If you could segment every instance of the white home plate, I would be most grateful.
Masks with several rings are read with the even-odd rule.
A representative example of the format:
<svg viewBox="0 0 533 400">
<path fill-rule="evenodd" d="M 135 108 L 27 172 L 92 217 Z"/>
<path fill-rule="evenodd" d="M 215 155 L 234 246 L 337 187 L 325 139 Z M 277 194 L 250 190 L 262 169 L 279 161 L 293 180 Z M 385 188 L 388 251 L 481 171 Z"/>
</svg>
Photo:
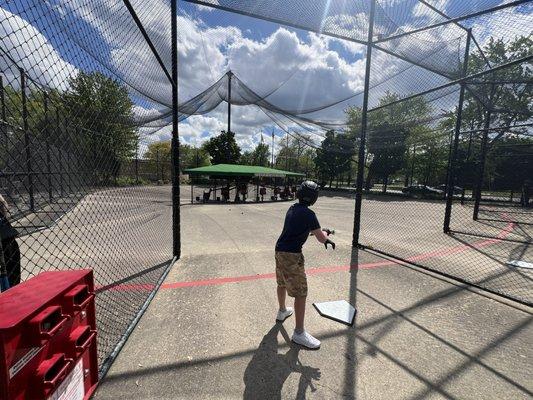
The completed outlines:
<svg viewBox="0 0 533 400">
<path fill-rule="evenodd" d="M 341 323 L 352 326 L 354 322 L 354 319 L 356 312 L 355 308 L 350 304 L 344 300 L 337 301 L 333 301 L 317 303 L 313 303 L 313 305 L 320 315 L 326 318 L 328 318 Z"/>
<path fill-rule="evenodd" d="M 519 260 L 512 260 L 510 261 L 505 264 L 516 267 L 523 268 L 533 269 L 533 263 Z"/>
</svg>

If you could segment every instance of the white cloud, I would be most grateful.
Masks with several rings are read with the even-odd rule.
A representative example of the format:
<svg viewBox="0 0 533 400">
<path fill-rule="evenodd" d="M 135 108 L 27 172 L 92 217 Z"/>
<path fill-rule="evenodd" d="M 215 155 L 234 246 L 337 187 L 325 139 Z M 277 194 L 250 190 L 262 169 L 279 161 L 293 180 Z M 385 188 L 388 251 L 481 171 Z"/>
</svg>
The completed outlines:
<svg viewBox="0 0 533 400">
<path fill-rule="evenodd" d="M 323 106 L 358 93 L 363 87 L 365 61 L 364 56 L 365 47 L 356 43 L 310 33 L 302 36 L 282 26 L 264 38 L 253 37 L 253 33 L 239 29 L 239 16 L 221 19 L 220 23 L 230 21 L 233 26 L 207 26 L 201 18 L 182 14 L 177 16 L 178 29 L 179 101 L 183 102 L 203 91 L 230 69 L 258 94 L 264 95 L 276 89 L 267 99 L 275 105 L 293 111 Z M 65 12 L 65 18 L 81 18 L 98 31 L 109 50 L 97 55 L 100 60 L 119 70 L 122 79 L 158 102 L 146 100 L 135 107 L 136 115 L 143 118 L 154 117 L 169 110 L 156 102 L 169 105 L 171 101 L 171 88 L 163 72 L 122 3 L 103 0 L 75 0 L 61 4 L 58 10 Z M 445 79 L 413 67 L 395 77 L 398 72 L 410 65 L 377 51 L 373 62 L 371 80 L 373 84 L 391 78 L 387 83 L 372 91 L 371 104 L 375 104 L 386 90 L 410 93 L 442 83 Z M 132 3 L 168 69 L 171 65 L 170 52 L 170 25 L 165 17 L 171 13 L 166 0 L 145 1 L 135 0 Z M 450 40 L 461 36 L 465 32 L 451 24 L 392 44 L 396 50 L 408 50 L 422 58 L 438 49 L 441 60 L 446 60 L 445 54 L 458 54 L 458 43 Z M 43 69 L 37 73 L 50 80 L 75 71 L 73 67 L 62 60 L 43 35 L 30 26 L 19 42 L 28 42 L 26 52 L 46 60 L 36 66 Z M 189 143 L 200 142 L 226 128 L 226 104 L 223 103 L 209 114 L 192 116 L 180 124 L 180 135 L 183 141 Z M 232 126 L 242 146 L 246 148 L 257 142 L 258 132 L 263 128 L 272 126 L 273 122 L 254 106 L 232 106 Z M 368 22 L 365 14 L 328 16 L 324 22 L 324 29 L 352 35 L 354 31 L 366 31 Z M 346 106 L 360 104 L 361 95 L 337 105 L 308 115 L 321 120 L 343 121 Z M 484 37 L 496 30 L 502 29 L 500 21 L 474 27 Z M 423 18 L 436 15 L 413 6 L 413 17 Z M 170 138 L 170 129 L 166 127 L 154 135 L 162 140 Z M 447 7 L 450 0 L 439 0 L 438 7 Z M 415 29 L 414 25 L 403 25 L 399 29 Z M 226 97 L 222 89 L 216 96 Z M 209 21 L 215 16 L 214 12 L 209 12 Z"/>
<path fill-rule="evenodd" d="M 41 32 L 24 19 L 0 7 L 0 45 L 19 67 L 23 68 L 27 75 L 42 85 L 61 90 L 65 90 L 68 84 L 68 80 L 77 74 L 77 69 L 72 65 L 64 60 Z M 14 85 L 18 85 L 18 72 L 14 64 L 7 57 L 0 55 L 0 69 Z"/>
</svg>

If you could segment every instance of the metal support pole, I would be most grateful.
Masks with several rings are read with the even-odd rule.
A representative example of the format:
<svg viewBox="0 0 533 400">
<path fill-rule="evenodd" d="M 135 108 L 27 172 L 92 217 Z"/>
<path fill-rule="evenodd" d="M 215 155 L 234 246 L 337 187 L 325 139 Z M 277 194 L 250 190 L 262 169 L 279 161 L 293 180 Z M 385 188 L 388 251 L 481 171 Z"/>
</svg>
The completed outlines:
<svg viewBox="0 0 533 400">
<path fill-rule="evenodd" d="M 373 33 L 373 29 L 374 25 L 376 0 L 371 0 L 370 4 L 369 23 L 368 36 L 367 40 L 366 65 L 363 100 L 362 109 L 361 128 L 358 159 L 358 165 L 355 200 L 354 223 L 352 243 L 352 246 L 359 246 L 359 241 L 362 197 L 362 193 L 364 176 L 365 152 L 367 124 L 368 102 L 369 95 L 370 75 L 372 49 Z"/>
<path fill-rule="evenodd" d="M 0 75 L 0 116 L 1 120 L 0 125 L 0 135 L 3 136 L 3 140 L 4 148 L 2 160 L 1 159 L 2 164 L 1 168 L 4 169 L 7 164 L 8 160 L 9 148 L 9 139 L 6 118 L 7 120 L 6 111 L 5 97 L 4 90 L 3 77 L 4 76 Z M 9 181 L 11 179 L 2 178 L 2 182 L 5 179 L 5 184 L 4 184 L 7 194 L 11 195 L 11 188 L 12 182 Z"/>
<path fill-rule="evenodd" d="M 286 154 L 285 159 L 286 157 L 286 169 L 288 172 L 289 168 L 289 135 L 287 131 L 286 140 Z"/>
<path fill-rule="evenodd" d="M 414 171 L 415 162 L 416 154 L 416 145 L 413 145 L 413 149 L 411 167 L 410 176 L 409 185 L 413 185 Z"/>
<path fill-rule="evenodd" d="M 33 175 L 31 159 L 31 143 L 29 134 L 28 117 L 27 103 L 26 90 L 26 79 L 25 74 L 22 68 L 19 69 L 20 74 L 21 86 L 22 110 L 22 116 L 23 128 L 25 144 L 26 166 L 26 171 L 28 182 L 28 187 L 30 206 L 30 210 L 34 211 L 35 206 L 34 202 L 34 198 Z"/>
<path fill-rule="evenodd" d="M 171 0 L 171 39 L 172 75 L 172 136 L 171 147 L 172 169 L 172 194 L 173 216 L 173 256 L 179 259 L 181 255 L 180 209 L 180 192 L 179 181 L 180 177 L 179 162 L 179 143 L 178 120 L 178 62 L 177 39 L 177 0 Z"/>
<path fill-rule="evenodd" d="M 466 82 L 461 82 L 457 117 L 456 121 L 453 145 L 452 153 L 450 158 L 449 167 L 449 171 L 446 190 L 447 188 L 446 204 L 443 228 L 444 233 L 449 233 L 453 198 L 453 189 L 454 185 L 457 160 L 456 161 L 457 155 L 460 132 L 461 128 L 464 97 L 466 86 Z M 470 43 L 472 34 L 471 29 L 468 28 L 463 65 L 462 77 L 467 76 Z"/>
<path fill-rule="evenodd" d="M 136 150 L 135 163 L 135 174 L 136 184 L 139 184 L 139 140 L 137 140 Z"/>
<path fill-rule="evenodd" d="M 230 71 L 229 70 L 227 74 L 228 76 L 228 113 L 227 128 L 227 132 L 230 132 L 231 130 L 231 80 L 233 73 Z"/>
<path fill-rule="evenodd" d="M 467 151 L 467 153 L 466 160 L 468 164 L 470 162 L 471 152 L 472 141 L 473 137 L 473 133 L 470 133 L 469 137 L 469 141 Z M 465 193 L 466 179 L 463 179 L 462 185 L 461 196 L 461 205 L 464 205 L 465 199 Z"/>
<path fill-rule="evenodd" d="M 161 172 L 160 165 L 160 151 L 161 150 L 157 149 L 156 154 L 156 179 L 158 182 L 158 184 L 161 179 L 162 181 L 162 177 L 160 177 L 160 170 Z"/>
<path fill-rule="evenodd" d="M 48 192 L 49 202 L 52 202 L 53 198 L 52 187 L 52 182 L 51 177 L 52 173 L 51 168 L 50 142 L 49 126 L 48 111 L 48 94 L 44 92 L 44 118 L 45 126 L 44 131 L 45 133 L 46 151 L 47 180 Z"/>
<path fill-rule="evenodd" d="M 449 141 L 449 145 L 448 160 L 446 172 L 445 184 L 445 188 L 444 192 L 446 198 L 448 194 L 448 187 L 450 171 L 451 161 L 453 149 L 454 139 L 454 133 L 450 131 Z M 431 183 L 429 181 L 430 177 L 428 174 L 428 180 L 427 184 Z"/>
<path fill-rule="evenodd" d="M 4 76 L 0 75 L 0 116 L 2 121 L 1 125 L 1 129 L 0 133 L 4 136 L 5 153 L 7 156 L 8 152 L 9 142 L 7 126 L 7 117 L 4 88 L 3 77 Z"/>
<path fill-rule="evenodd" d="M 0 76 L 0 115 L 2 119 L 3 122 L 6 122 L 6 110 L 5 97 L 3 80 L 3 76 L 1 74 Z"/>
<path fill-rule="evenodd" d="M 490 125 L 491 113 L 491 109 L 487 110 L 487 111 L 484 123 L 484 130 L 482 138 L 481 147 L 481 151 L 478 168 L 477 175 L 477 180 L 475 188 L 475 199 L 473 213 L 473 219 L 475 222 L 478 218 L 480 204 L 484 171 L 485 163 L 486 159 L 488 136 L 488 132 Z"/>
<path fill-rule="evenodd" d="M 175 81 L 172 77 L 172 80 L 167 69 L 156 48 L 152 42 L 150 38 L 138 16 L 134 9 L 129 0 L 123 0 L 123 1 L 131 16 L 144 38 L 152 52 L 169 81 Z"/>
<path fill-rule="evenodd" d="M 71 153 L 71 149 L 70 136 L 68 132 L 68 120 L 66 115 L 63 121 L 64 125 L 64 145 L 67 149 L 66 160 L 67 180 L 67 195 L 72 193 L 72 170 Z"/>
<path fill-rule="evenodd" d="M 56 131 L 57 138 L 56 143 L 60 144 L 59 145 L 57 149 L 58 151 L 58 173 L 59 177 L 60 195 L 63 196 L 63 179 L 62 156 L 62 149 L 61 145 L 62 141 L 61 126 L 60 121 L 59 110 L 56 106 L 56 125 L 57 133 Z M 96 160 L 94 157 L 95 162 L 96 164 Z"/>
</svg>

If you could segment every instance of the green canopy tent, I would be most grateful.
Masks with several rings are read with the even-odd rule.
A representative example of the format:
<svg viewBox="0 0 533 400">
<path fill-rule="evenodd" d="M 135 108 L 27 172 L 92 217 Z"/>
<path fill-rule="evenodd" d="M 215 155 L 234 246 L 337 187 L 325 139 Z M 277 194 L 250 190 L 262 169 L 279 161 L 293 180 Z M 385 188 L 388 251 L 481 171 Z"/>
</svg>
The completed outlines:
<svg viewBox="0 0 533 400">
<path fill-rule="evenodd" d="M 217 180 L 222 179 L 229 181 L 233 180 L 236 182 L 244 180 L 248 181 L 257 178 L 301 178 L 305 177 L 305 174 L 298 173 L 270 168 L 259 166 L 254 166 L 231 164 L 217 164 L 215 165 L 186 169 L 182 172 L 191 176 L 207 176 L 211 179 Z M 193 201 L 193 183 L 191 178 L 191 204 Z M 216 197 L 216 187 L 215 189 L 215 199 Z M 257 180 L 257 189 L 259 185 Z"/>
</svg>

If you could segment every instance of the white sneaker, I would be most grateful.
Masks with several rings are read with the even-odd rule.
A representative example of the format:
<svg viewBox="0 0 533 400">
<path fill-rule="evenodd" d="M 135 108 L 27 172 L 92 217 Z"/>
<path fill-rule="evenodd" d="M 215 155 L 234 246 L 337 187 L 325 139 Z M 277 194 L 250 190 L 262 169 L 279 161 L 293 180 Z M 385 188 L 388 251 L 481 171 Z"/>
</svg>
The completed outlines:
<svg viewBox="0 0 533 400">
<path fill-rule="evenodd" d="M 283 311 L 279 310 L 277 314 L 276 321 L 279 322 L 283 322 L 289 317 L 293 314 L 293 308 L 289 307 L 287 307 L 285 311 Z"/>
<path fill-rule="evenodd" d="M 293 342 L 298 344 L 309 349 L 319 349 L 321 344 L 321 342 L 310 334 L 308 332 L 304 331 L 303 333 L 298 333 L 294 332 L 292 338 Z"/>
</svg>

